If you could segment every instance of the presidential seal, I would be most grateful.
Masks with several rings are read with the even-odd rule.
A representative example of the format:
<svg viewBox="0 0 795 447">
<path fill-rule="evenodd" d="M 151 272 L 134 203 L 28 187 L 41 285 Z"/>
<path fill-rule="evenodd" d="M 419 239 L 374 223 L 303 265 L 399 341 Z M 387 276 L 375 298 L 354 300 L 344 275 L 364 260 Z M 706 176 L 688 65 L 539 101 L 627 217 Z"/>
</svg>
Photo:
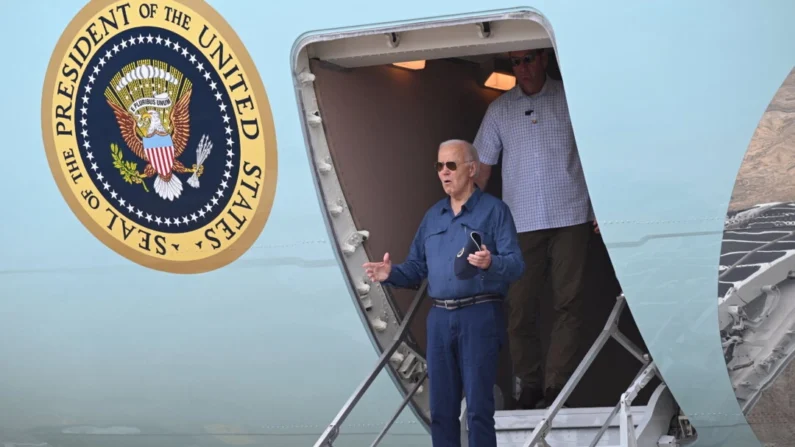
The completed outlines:
<svg viewBox="0 0 795 447">
<path fill-rule="evenodd" d="M 127 1 L 93 0 L 75 17 L 61 37 L 50 62 L 44 86 L 42 116 L 44 144 L 52 172 L 62 195 L 80 221 L 102 242 L 121 255 L 141 265 L 158 270 L 177 273 L 203 273 L 227 265 L 246 251 L 262 231 L 273 203 L 277 170 L 276 146 L 271 112 L 263 85 L 242 43 L 223 19 L 202 0 L 167 0 Z"/>
</svg>

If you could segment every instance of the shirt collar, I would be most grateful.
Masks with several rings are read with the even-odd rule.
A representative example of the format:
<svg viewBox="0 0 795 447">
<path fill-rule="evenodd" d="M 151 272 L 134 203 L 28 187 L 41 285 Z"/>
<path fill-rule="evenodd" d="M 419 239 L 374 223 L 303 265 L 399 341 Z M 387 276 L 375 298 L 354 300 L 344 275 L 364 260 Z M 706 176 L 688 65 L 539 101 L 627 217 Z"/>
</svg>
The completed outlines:
<svg viewBox="0 0 795 447">
<path fill-rule="evenodd" d="M 474 184 L 474 188 L 473 192 L 467 201 L 462 205 L 462 211 L 465 209 L 469 211 L 473 210 L 479 201 L 480 197 L 482 196 L 482 192 L 478 186 Z M 452 210 L 450 197 L 448 196 L 441 209 L 441 214 Z"/>
<path fill-rule="evenodd" d="M 518 82 L 512 90 L 513 98 L 514 100 L 518 100 L 524 98 L 533 98 L 541 96 L 551 91 L 553 87 L 552 84 L 552 80 L 547 74 L 544 84 L 539 92 L 531 96 L 525 94 Z"/>
</svg>

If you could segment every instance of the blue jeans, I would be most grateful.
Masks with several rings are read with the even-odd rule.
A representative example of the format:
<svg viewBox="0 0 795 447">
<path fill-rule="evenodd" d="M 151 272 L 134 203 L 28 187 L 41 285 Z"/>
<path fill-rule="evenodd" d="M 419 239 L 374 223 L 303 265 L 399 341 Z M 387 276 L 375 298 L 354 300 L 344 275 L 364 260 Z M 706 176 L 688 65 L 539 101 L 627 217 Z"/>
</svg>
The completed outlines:
<svg viewBox="0 0 795 447">
<path fill-rule="evenodd" d="M 501 302 L 486 302 L 452 310 L 432 307 L 427 319 L 427 358 L 430 393 L 431 427 L 432 442 L 434 447 L 460 447 L 461 434 L 459 418 L 461 410 L 462 392 L 466 395 L 469 447 L 496 447 L 496 437 L 494 416 L 495 408 L 493 389 L 495 384 L 499 354 L 506 340 L 506 324 Z"/>
</svg>

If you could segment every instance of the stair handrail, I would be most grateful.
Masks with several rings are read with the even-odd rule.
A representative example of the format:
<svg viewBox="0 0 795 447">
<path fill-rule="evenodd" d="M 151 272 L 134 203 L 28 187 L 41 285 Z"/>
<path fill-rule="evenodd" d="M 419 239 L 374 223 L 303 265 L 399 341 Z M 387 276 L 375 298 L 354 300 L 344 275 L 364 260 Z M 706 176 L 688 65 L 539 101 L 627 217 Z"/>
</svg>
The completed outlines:
<svg viewBox="0 0 795 447">
<path fill-rule="evenodd" d="M 394 353 L 403 341 L 408 333 L 408 328 L 415 316 L 420 303 L 427 289 L 427 278 L 419 288 L 407 312 L 401 322 L 398 331 L 394 336 L 391 345 L 382 353 L 373 369 L 359 385 L 315 443 L 313 447 L 333 447 L 333 443 L 339 435 L 340 426 L 350 414 L 355 406 L 374 381 Z M 398 411 L 388 423 L 384 431 L 378 437 L 373 445 L 377 444 L 397 417 L 424 380 L 424 377 L 416 384 L 399 408 Z"/>
<path fill-rule="evenodd" d="M 426 371 L 423 373 L 399 406 L 372 444 L 371 447 L 376 447 L 385 436 L 388 431 L 412 398 L 417 392 L 428 375 L 427 368 Z"/>
<path fill-rule="evenodd" d="M 644 372 L 650 359 L 647 353 L 643 352 L 622 333 L 618 328 L 621 315 L 626 305 L 626 296 L 622 293 L 617 296 L 615 304 L 602 331 L 552 404 L 547 410 L 544 417 L 537 425 L 522 447 L 535 447 L 539 444 L 544 447 L 550 446 L 546 441 L 546 436 L 551 429 L 553 420 L 573 391 L 579 383 L 598 354 L 603 348 L 609 339 L 613 338 L 623 347 L 644 365 Z M 656 368 L 652 368 L 648 373 L 661 379 L 661 375 Z M 603 434 L 604 430 L 597 433 L 597 440 Z"/>
<path fill-rule="evenodd" d="M 619 423 L 622 440 L 620 446 L 628 445 L 633 440 L 638 441 L 634 431 L 634 423 L 632 419 L 631 408 L 632 401 L 636 398 L 641 389 L 643 389 L 654 376 L 659 376 L 659 372 L 655 363 L 651 360 L 650 356 L 646 353 L 642 367 L 638 372 L 631 383 L 622 395 L 589 445 L 589 447 L 596 447 L 611 423 L 616 416 L 619 415 Z"/>
</svg>

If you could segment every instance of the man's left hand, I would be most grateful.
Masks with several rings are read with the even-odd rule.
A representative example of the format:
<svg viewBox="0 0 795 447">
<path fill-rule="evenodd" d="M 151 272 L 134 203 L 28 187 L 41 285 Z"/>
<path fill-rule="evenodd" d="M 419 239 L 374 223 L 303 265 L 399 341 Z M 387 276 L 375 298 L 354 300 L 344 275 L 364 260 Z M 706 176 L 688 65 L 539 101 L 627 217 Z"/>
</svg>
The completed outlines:
<svg viewBox="0 0 795 447">
<path fill-rule="evenodd" d="M 484 270 L 488 269 L 490 265 L 491 261 L 491 257 L 490 252 L 484 244 L 481 247 L 482 250 L 469 255 L 468 260 L 470 264 Z"/>
</svg>

